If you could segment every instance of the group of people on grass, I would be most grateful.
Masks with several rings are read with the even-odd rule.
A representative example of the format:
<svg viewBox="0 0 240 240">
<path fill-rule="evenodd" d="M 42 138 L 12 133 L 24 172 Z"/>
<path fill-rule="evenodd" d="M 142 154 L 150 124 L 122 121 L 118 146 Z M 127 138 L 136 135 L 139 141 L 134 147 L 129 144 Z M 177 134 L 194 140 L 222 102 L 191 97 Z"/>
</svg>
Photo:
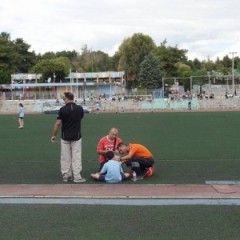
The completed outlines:
<svg viewBox="0 0 240 240">
<path fill-rule="evenodd" d="M 153 166 L 154 162 L 153 155 L 144 145 L 132 143 L 127 144 L 123 143 L 121 138 L 118 135 L 118 128 L 111 128 L 108 135 L 101 138 L 97 145 L 97 152 L 99 155 L 99 161 L 100 165 L 97 173 L 91 174 L 91 177 L 96 180 L 111 183 L 117 183 L 130 178 L 135 171 L 137 179 L 142 179 L 147 176 L 151 176 L 154 171 Z M 81 177 L 82 165 L 82 146 L 81 125 L 81 121 L 85 115 L 82 107 L 74 102 L 74 95 L 70 92 L 65 92 L 64 95 L 65 106 L 61 107 L 58 114 L 57 119 L 54 125 L 51 141 L 55 142 L 58 131 L 61 127 L 61 158 L 60 162 L 61 167 L 62 179 L 65 182 L 72 181 L 76 183 L 81 183 L 87 180 Z M 128 173 L 124 172 L 122 165 L 124 164 L 132 170 Z"/>
<path fill-rule="evenodd" d="M 132 177 L 132 173 L 135 172 L 137 179 L 142 179 L 146 176 L 150 176 L 153 171 L 153 166 L 154 162 L 153 155 L 146 147 L 141 144 L 137 144 L 133 143 L 127 144 L 123 143 L 121 138 L 118 135 L 118 128 L 111 128 L 107 136 L 100 139 L 97 146 L 97 152 L 99 155 L 99 161 L 100 165 L 99 170 L 96 174 L 91 174 L 91 177 L 97 180 L 113 183 L 120 182 L 124 180 L 128 179 Z M 131 168 L 130 173 L 123 172 L 122 164 L 126 164 L 126 166 Z"/>
</svg>

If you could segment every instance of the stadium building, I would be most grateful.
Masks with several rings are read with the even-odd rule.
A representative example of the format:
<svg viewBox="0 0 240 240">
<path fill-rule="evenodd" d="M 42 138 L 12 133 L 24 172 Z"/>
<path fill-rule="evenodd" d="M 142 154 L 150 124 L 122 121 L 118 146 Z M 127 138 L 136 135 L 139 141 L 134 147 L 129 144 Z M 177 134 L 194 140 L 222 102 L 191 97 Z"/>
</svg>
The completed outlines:
<svg viewBox="0 0 240 240">
<path fill-rule="evenodd" d="M 65 91 L 72 91 L 77 99 L 98 98 L 101 96 L 110 97 L 115 95 L 124 94 L 124 89 L 125 83 L 124 76 L 124 72 L 94 72 L 86 73 L 70 72 L 69 76 L 59 82 L 55 82 L 55 79 L 50 78 L 44 82 L 40 82 L 42 75 L 40 74 L 24 74 L 20 73 L 11 75 L 11 84 L 7 85 L 1 86 L 1 99 L 5 100 L 34 99 L 61 99 Z"/>
</svg>

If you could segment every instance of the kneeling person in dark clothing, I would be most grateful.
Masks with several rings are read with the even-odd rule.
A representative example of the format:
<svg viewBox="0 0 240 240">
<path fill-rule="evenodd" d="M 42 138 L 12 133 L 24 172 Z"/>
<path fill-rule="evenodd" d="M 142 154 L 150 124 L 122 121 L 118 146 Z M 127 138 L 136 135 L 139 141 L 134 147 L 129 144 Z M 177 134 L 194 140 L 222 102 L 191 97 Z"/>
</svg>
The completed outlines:
<svg viewBox="0 0 240 240">
<path fill-rule="evenodd" d="M 141 179 L 145 176 L 150 176 L 148 173 L 149 170 L 153 171 L 153 166 L 154 162 L 153 155 L 146 147 L 140 144 L 136 144 L 130 143 L 128 145 L 123 143 L 120 143 L 117 148 L 119 152 L 122 156 L 120 159 L 121 164 L 126 163 L 127 166 L 131 166 L 133 172 L 134 171 L 135 171 L 138 178 Z"/>
</svg>

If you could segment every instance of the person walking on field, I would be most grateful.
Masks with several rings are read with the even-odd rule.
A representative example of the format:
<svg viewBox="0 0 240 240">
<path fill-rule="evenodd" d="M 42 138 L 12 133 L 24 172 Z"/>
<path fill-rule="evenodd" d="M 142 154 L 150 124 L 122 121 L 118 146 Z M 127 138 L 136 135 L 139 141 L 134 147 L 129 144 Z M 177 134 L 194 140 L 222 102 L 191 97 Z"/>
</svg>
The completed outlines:
<svg viewBox="0 0 240 240">
<path fill-rule="evenodd" d="M 122 139 L 118 137 L 118 129 L 116 128 L 111 128 L 107 136 L 102 137 L 99 141 L 97 145 L 97 152 L 99 155 L 99 161 L 100 165 L 99 170 L 99 172 L 107 160 L 106 157 L 106 153 L 109 151 L 113 151 L 114 153 L 117 149 L 118 144 L 122 142 Z"/>
<path fill-rule="evenodd" d="M 57 119 L 54 125 L 53 134 L 52 132 L 51 142 L 55 142 L 57 134 L 61 126 L 61 166 L 62 180 L 65 182 L 72 181 L 76 183 L 81 183 L 86 181 L 86 179 L 82 178 L 81 174 L 82 168 L 82 146 L 81 125 L 81 121 L 84 116 L 84 112 L 82 107 L 74 102 L 74 97 L 73 93 L 69 92 L 65 92 L 64 95 L 65 106 L 61 107 L 58 114 Z"/>
<path fill-rule="evenodd" d="M 128 144 L 120 143 L 117 148 L 119 152 L 122 156 L 120 159 L 120 161 L 123 165 L 125 162 L 127 166 L 131 166 L 132 171 L 135 171 L 138 179 L 142 179 L 146 176 L 151 177 L 154 171 L 153 166 L 154 162 L 153 155 L 148 148 L 141 144 L 131 143 Z"/>
<path fill-rule="evenodd" d="M 24 117 L 25 113 L 24 112 L 24 108 L 22 103 L 20 103 L 19 106 L 18 117 L 19 115 L 18 119 L 19 125 L 19 129 L 25 128 L 24 127 Z"/>
</svg>

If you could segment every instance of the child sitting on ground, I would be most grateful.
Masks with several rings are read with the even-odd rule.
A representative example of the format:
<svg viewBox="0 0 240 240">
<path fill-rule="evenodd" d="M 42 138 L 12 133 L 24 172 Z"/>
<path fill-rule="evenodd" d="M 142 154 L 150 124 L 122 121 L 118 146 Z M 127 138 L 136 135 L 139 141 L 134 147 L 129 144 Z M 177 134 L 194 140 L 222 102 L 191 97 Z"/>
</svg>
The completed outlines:
<svg viewBox="0 0 240 240">
<path fill-rule="evenodd" d="M 107 161 L 102 168 L 100 172 L 93 174 L 91 174 L 91 177 L 96 180 L 105 182 L 110 183 L 118 183 L 129 178 L 130 176 L 130 174 L 128 173 L 124 173 L 120 162 L 119 163 L 120 156 L 117 156 L 113 151 L 109 151 L 105 154 Z"/>
</svg>

